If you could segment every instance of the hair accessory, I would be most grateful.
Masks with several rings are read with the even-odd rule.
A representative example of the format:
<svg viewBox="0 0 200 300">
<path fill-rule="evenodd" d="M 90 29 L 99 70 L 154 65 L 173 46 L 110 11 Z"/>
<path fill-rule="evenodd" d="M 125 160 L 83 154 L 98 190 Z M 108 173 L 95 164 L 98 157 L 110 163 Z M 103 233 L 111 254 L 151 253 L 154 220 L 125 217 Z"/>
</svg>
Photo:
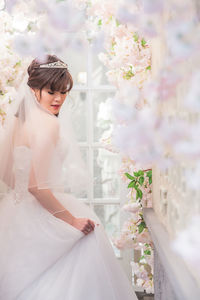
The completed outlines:
<svg viewBox="0 0 200 300">
<path fill-rule="evenodd" d="M 38 67 L 41 68 L 66 68 L 66 70 L 68 66 L 66 66 L 68 65 L 60 61 L 55 61 L 57 62 L 54 62 L 46 64 L 42 64 Z"/>
</svg>

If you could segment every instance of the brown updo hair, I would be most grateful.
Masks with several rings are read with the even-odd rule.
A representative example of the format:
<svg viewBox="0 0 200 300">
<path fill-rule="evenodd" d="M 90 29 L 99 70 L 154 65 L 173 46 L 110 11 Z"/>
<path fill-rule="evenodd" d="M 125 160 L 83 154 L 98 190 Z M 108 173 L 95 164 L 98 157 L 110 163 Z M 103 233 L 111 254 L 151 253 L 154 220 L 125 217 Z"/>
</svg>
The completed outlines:
<svg viewBox="0 0 200 300">
<path fill-rule="evenodd" d="M 40 95 L 43 88 L 47 88 L 51 90 L 52 91 L 63 91 L 67 90 L 68 93 L 72 88 L 73 86 L 73 80 L 71 75 L 68 70 L 69 69 L 63 68 L 39 68 L 40 65 L 55 62 L 57 61 L 64 62 L 55 55 L 46 55 L 45 60 L 41 62 L 38 58 L 34 59 L 29 66 L 27 70 L 29 76 L 28 81 L 27 83 L 29 87 L 37 89 L 41 90 L 40 91 Z"/>
</svg>

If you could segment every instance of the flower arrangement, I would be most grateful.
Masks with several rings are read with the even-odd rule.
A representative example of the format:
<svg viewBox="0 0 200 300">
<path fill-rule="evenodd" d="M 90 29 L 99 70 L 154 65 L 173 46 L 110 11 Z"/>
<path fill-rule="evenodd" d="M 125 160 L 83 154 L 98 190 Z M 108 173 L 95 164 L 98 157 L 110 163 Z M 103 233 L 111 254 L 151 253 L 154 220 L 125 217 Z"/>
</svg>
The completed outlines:
<svg viewBox="0 0 200 300">
<path fill-rule="evenodd" d="M 132 28 L 129 28 L 127 25 L 116 23 L 116 25 L 113 29 L 112 35 L 108 38 L 105 44 L 106 46 L 106 53 L 99 53 L 99 59 L 107 66 L 109 70 L 107 73 L 108 79 L 118 87 L 122 85 L 124 80 L 129 80 L 131 84 L 141 88 L 143 83 L 148 77 L 149 74 L 148 71 L 151 70 L 151 54 L 150 50 L 149 45 L 145 39 L 140 37 L 136 31 Z"/>
<path fill-rule="evenodd" d="M 116 16 L 116 10 L 117 4 L 111 8 L 112 1 L 107 1 L 107 5 L 102 1 L 95 1 L 95 5 L 90 2 L 88 12 L 90 26 L 93 30 L 93 36 L 103 30 L 105 40 L 104 45 L 106 51 L 99 54 L 99 58 L 108 69 L 106 74 L 109 81 L 117 87 L 117 92 L 113 104 L 113 109 L 115 117 L 115 123 L 121 126 L 125 130 L 133 116 L 132 110 L 135 108 L 137 110 L 142 109 L 145 105 L 146 100 L 142 92 L 143 86 L 150 76 L 151 66 L 151 51 L 149 43 L 144 37 L 141 37 L 136 27 L 120 23 Z M 147 292 L 153 292 L 153 257 L 152 242 L 146 225 L 143 216 L 142 207 L 151 207 L 152 203 L 152 169 L 140 169 L 136 170 L 136 163 L 132 161 L 135 156 L 126 155 L 122 161 L 122 166 L 120 172 L 123 181 L 129 181 L 127 188 L 131 190 L 128 194 L 128 200 L 124 205 L 122 209 L 131 214 L 130 218 L 123 224 L 121 231 L 120 236 L 116 238 L 112 238 L 113 244 L 119 249 L 131 248 L 141 250 L 141 257 L 138 263 L 131 262 L 133 272 L 136 276 L 136 284 L 143 287 Z M 110 133 L 110 138 L 102 138 L 105 148 L 113 152 L 121 150 L 115 142 L 116 138 L 115 136 L 117 125 Z M 132 168 L 131 172 L 125 171 Z M 109 8 L 106 7 L 109 3 Z M 138 272 L 139 268 L 142 271 Z"/>
<path fill-rule="evenodd" d="M 128 199 L 122 207 L 122 209 L 130 214 L 130 218 L 126 221 L 124 223 L 121 230 L 120 236 L 112 239 L 114 245 L 119 249 L 131 248 L 141 251 L 141 256 L 138 262 L 131 261 L 132 270 L 136 277 L 136 284 L 144 288 L 148 294 L 153 292 L 153 244 L 147 227 L 144 220 L 143 216 L 142 207 L 152 207 L 152 169 L 142 170 L 140 169 L 130 174 L 130 172 L 126 172 L 122 174 L 123 178 L 123 181 L 128 182 L 127 188 L 131 190 L 130 191 L 127 196 Z"/>
</svg>

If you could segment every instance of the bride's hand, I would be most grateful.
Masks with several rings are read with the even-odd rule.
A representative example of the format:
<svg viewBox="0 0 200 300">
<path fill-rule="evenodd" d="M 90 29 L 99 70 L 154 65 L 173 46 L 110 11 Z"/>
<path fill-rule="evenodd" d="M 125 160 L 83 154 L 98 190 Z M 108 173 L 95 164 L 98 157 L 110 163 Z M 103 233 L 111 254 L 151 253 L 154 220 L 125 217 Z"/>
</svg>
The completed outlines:
<svg viewBox="0 0 200 300">
<path fill-rule="evenodd" d="M 86 235 L 92 231 L 94 230 L 95 224 L 93 221 L 87 218 L 74 218 L 71 225 L 75 227 L 77 229 L 81 231 Z M 99 225 L 98 223 L 97 225 Z"/>
</svg>

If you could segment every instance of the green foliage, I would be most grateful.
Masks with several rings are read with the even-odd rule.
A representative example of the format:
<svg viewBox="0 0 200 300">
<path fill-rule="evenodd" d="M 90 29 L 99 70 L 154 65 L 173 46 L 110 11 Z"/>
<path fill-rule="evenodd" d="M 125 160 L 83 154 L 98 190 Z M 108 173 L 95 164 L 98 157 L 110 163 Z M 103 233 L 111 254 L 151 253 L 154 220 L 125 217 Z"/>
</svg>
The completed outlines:
<svg viewBox="0 0 200 300">
<path fill-rule="evenodd" d="M 140 171 L 136 172 L 134 172 L 134 176 L 138 177 L 145 174 L 144 173 L 141 169 Z"/>
<path fill-rule="evenodd" d="M 134 177 L 129 174 L 130 173 L 125 173 L 126 177 L 131 180 L 134 180 Z"/>
<path fill-rule="evenodd" d="M 131 181 L 128 186 L 128 188 L 134 188 L 132 187 L 136 188 L 136 186 L 135 181 Z"/>
<path fill-rule="evenodd" d="M 120 24 L 119 20 L 116 19 L 116 26 L 118 27 Z"/>
<path fill-rule="evenodd" d="M 140 262 L 142 260 L 146 258 L 145 257 L 143 254 L 139 259 Z"/>
<path fill-rule="evenodd" d="M 149 250 L 145 250 L 144 253 L 146 255 L 151 255 L 151 251 L 148 249 Z"/>
<path fill-rule="evenodd" d="M 142 186 L 144 182 L 144 176 L 141 176 L 139 179 L 139 184 Z"/>
<path fill-rule="evenodd" d="M 142 221 L 138 226 L 138 230 L 139 234 L 143 232 L 143 231 L 146 227 L 146 225 L 144 221 Z"/>
<path fill-rule="evenodd" d="M 131 180 L 128 185 L 128 188 L 134 188 L 136 192 L 136 200 L 138 200 L 138 198 L 141 202 L 143 195 L 143 193 L 140 187 L 141 187 L 145 186 L 143 187 L 147 188 L 146 182 L 144 185 L 145 177 L 145 176 L 148 177 L 149 184 L 153 183 L 152 182 L 152 170 L 146 171 L 140 170 L 136 172 L 133 172 L 133 175 L 132 175 L 128 173 L 124 173 L 127 178 Z"/>
<path fill-rule="evenodd" d="M 152 170 L 149 170 L 146 175 L 147 176 L 149 180 L 149 184 L 153 183 L 152 182 Z"/>
<path fill-rule="evenodd" d="M 131 69 L 126 72 L 125 73 L 123 76 L 124 79 L 129 80 L 134 76 L 135 76 L 132 69 L 132 66 L 129 66 L 130 68 Z"/>
<path fill-rule="evenodd" d="M 144 38 L 142 38 L 141 43 L 142 46 L 145 47 L 147 42 L 146 42 Z"/>
<path fill-rule="evenodd" d="M 146 70 L 151 70 L 151 66 L 150 65 L 146 67 Z"/>
<path fill-rule="evenodd" d="M 138 198 L 142 199 L 143 195 L 142 191 L 138 188 L 136 190 L 136 200 L 140 199 Z"/>
<path fill-rule="evenodd" d="M 19 66 L 20 67 L 22 62 L 21 61 L 20 59 L 15 65 L 14 67 L 18 67 Z"/>
<path fill-rule="evenodd" d="M 98 26 L 101 26 L 102 25 L 102 21 L 103 20 L 99 19 L 98 24 Z"/>
<path fill-rule="evenodd" d="M 137 42 L 139 38 L 138 34 L 136 32 L 133 36 L 135 42 Z"/>
</svg>

